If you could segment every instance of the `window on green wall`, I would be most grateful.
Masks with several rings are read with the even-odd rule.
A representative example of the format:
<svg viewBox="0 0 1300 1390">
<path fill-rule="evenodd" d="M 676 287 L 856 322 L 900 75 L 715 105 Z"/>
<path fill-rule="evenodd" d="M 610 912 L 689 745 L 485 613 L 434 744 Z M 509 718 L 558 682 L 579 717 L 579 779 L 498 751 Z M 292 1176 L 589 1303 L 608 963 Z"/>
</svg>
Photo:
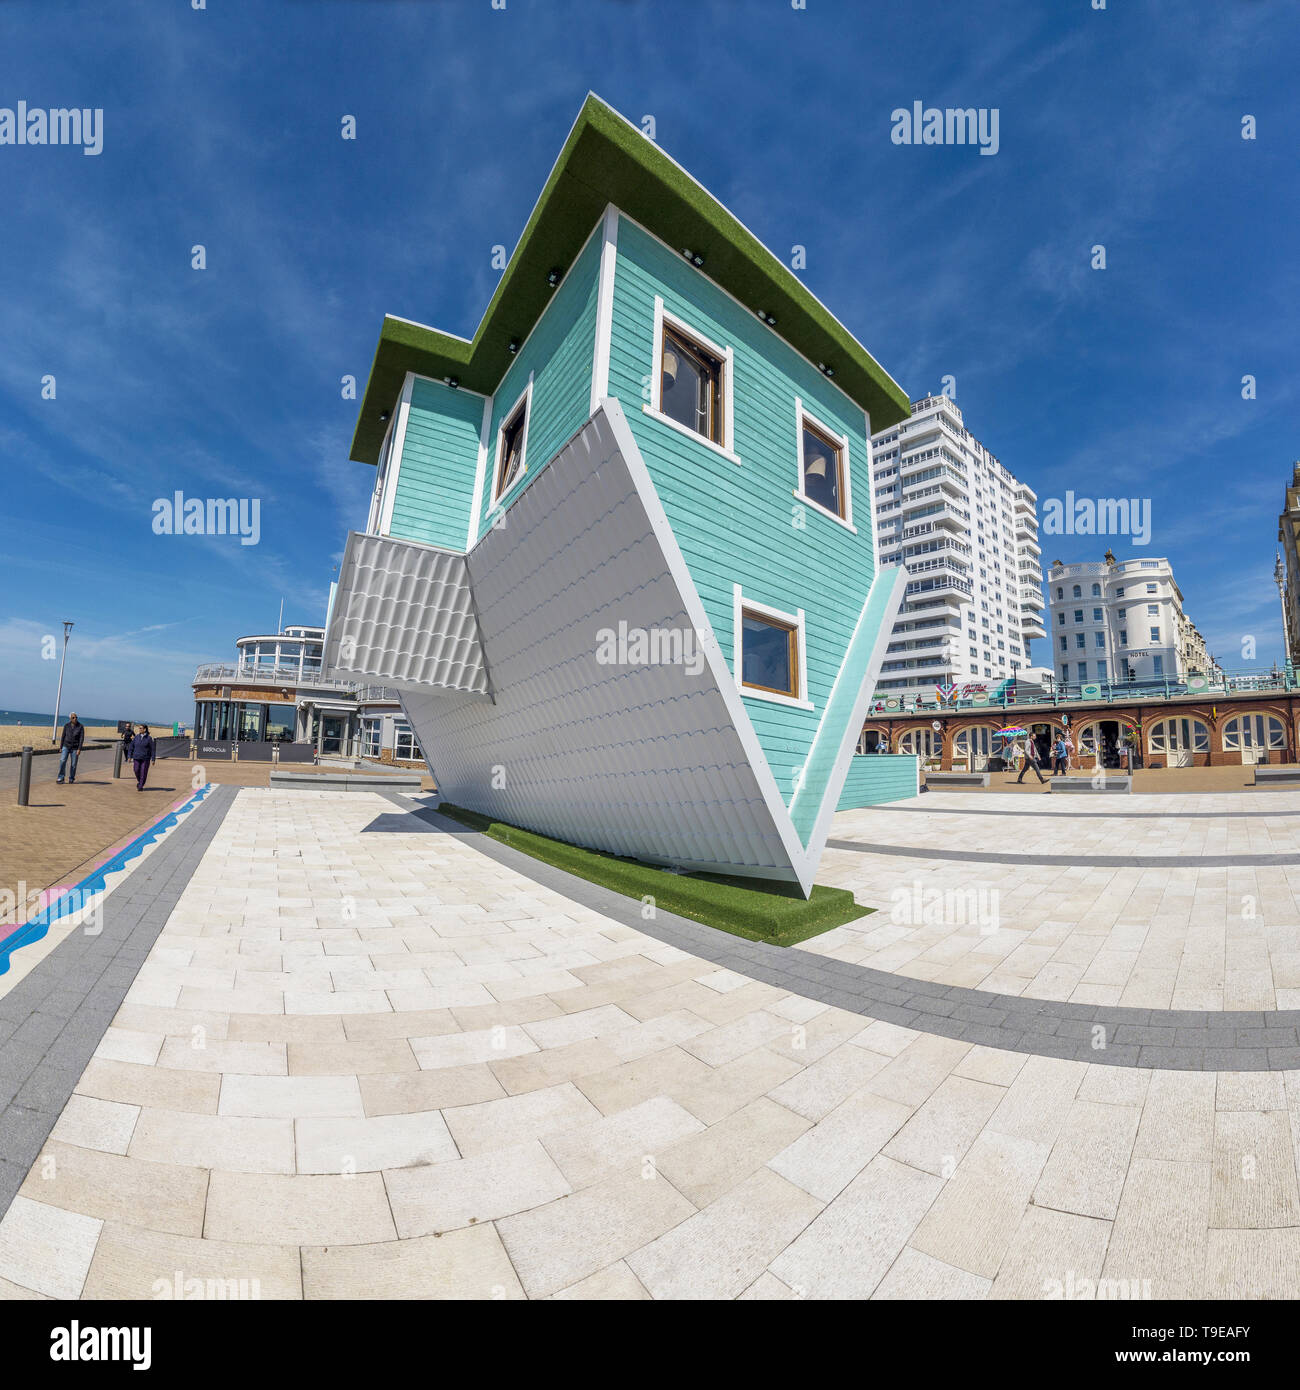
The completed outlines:
<svg viewBox="0 0 1300 1390">
<path fill-rule="evenodd" d="M 502 426 L 499 435 L 494 483 L 493 501 L 500 499 L 526 471 L 525 452 L 527 429 L 527 420 L 530 391 L 526 391 L 523 397 Z"/>
<path fill-rule="evenodd" d="M 847 517 L 846 506 L 843 449 L 842 444 L 803 415 L 801 422 L 802 468 L 802 491 L 809 500 L 843 519 Z"/>
<path fill-rule="evenodd" d="M 742 680 L 744 685 L 795 699 L 800 698 L 799 681 L 798 631 L 796 626 L 764 616 L 746 608 L 742 610 Z"/>
<path fill-rule="evenodd" d="M 723 363 L 717 356 L 679 330 L 664 325 L 661 357 L 660 408 L 663 414 L 715 443 L 723 444 Z"/>
</svg>

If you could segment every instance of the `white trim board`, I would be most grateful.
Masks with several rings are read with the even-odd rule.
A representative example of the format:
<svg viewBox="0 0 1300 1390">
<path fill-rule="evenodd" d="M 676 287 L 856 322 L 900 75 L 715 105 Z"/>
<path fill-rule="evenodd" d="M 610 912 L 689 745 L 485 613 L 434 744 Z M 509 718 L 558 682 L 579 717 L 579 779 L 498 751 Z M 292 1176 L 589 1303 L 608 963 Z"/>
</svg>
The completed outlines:
<svg viewBox="0 0 1300 1390">
<path fill-rule="evenodd" d="M 609 381 L 612 346 L 613 320 L 619 213 L 612 203 L 606 206 L 603 219 L 603 239 L 598 277 L 597 309 L 592 377 L 588 415 L 594 415 L 602 399 L 609 394 Z"/>
<path fill-rule="evenodd" d="M 397 412 L 381 514 L 378 534 L 387 536 L 390 532 L 397 488 L 414 379 L 412 373 L 406 372 Z"/>
</svg>

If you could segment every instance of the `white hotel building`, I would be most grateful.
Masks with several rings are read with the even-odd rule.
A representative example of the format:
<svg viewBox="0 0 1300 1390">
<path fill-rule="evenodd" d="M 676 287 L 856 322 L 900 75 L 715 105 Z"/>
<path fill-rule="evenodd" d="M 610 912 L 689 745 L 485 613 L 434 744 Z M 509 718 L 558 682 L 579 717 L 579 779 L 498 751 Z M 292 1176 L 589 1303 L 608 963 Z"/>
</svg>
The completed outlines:
<svg viewBox="0 0 1300 1390">
<path fill-rule="evenodd" d="M 876 688 L 885 694 L 931 695 L 937 683 L 995 691 L 1005 680 L 1030 667 L 1030 640 L 1047 636 L 1040 613 L 1044 606 L 1035 492 L 1006 469 L 964 426 L 962 413 L 954 401 L 940 394 L 914 402 L 909 420 L 872 436 L 878 548 L 881 565 L 904 564 L 910 578 Z"/>
<path fill-rule="evenodd" d="M 1116 560 L 1109 552 L 1103 561 L 1068 564 L 1052 563 L 1048 581 L 1054 666 L 1060 683 L 1072 685 L 1136 682 L 1183 681 L 1189 673 L 1210 674 L 1216 669 L 1199 632 L 1183 610 L 1183 598 L 1167 558 Z"/>
</svg>

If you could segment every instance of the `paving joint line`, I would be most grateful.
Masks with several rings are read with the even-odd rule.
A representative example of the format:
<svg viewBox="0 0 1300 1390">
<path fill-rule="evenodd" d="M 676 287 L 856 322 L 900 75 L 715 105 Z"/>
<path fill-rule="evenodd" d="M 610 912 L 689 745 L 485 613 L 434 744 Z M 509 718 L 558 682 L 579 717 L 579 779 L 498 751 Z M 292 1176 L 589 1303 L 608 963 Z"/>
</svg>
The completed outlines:
<svg viewBox="0 0 1300 1390">
<path fill-rule="evenodd" d="M 894 1023 L 924 1033 L 1023 1054 L 1063 1058 L 1102 1065 L 1176 1070 L 1267 1071 L 1300 1069 L 1300 1010 L 1197 1011 L 1090 1005 L 1001 994 L 959 986 L 942 986 L 819 955 L 796 947 L 780 948 L 734 936 L 657 908 L 654 919 L 641 919 L 640 903 L 525 854 L 426 806 L 415 805 L 391 791 L 379 793 L 422 827 L 413 833 L 447 833 L 498 863 L 576 903 L 713 964 L 870 1019 Z M 1133 1029 L 1158 1030 L 1161 1041 L 1124 1041 Z M 953 1017 L 962 1008 L 974 1012 L 975 1018 Z M 1276 1034 L 1274 1043 L 1263 1042 L 1264 1034 Z M 1230 1030 L 1231 1046 L 1220 1045 Z"/>
</svg>

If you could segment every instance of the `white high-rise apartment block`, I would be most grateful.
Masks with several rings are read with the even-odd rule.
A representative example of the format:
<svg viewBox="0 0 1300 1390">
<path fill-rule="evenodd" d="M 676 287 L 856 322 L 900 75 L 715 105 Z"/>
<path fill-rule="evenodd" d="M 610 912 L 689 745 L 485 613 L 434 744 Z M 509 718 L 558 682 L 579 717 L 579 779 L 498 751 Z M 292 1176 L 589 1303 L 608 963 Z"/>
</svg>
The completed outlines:
<svg viewBox="0 0 1300 1390">
<path fill-rule="evenodd" d="M 1213 674 L 1214 667 L 1201 636 L 1183 609 L 1183 598 L 1167 558 L 1116 560 L 1109 552 L 1103 561 L 1068 564 L 1054 563 L 1049 571 L 1048 590 L 1053 657 L 1058 679 L 1065 684 L 1183 681 L 1188 674 Z"/>
<path fill-rule="evenodd" d="M 962 413 L 953 400 L 938 394 L 913 403 L 908 421 L 872 436 L 872 451 L 880 564 L 904 564 L 910 579 L 876 687 L 880 692 L 929 695 L 937 683 L 995 691 L 1004 681 L 1030 666 L 1030 640 L 1045 637 L 1036 494 L 1007 470 L 964 426 Z"/>
</svg>

